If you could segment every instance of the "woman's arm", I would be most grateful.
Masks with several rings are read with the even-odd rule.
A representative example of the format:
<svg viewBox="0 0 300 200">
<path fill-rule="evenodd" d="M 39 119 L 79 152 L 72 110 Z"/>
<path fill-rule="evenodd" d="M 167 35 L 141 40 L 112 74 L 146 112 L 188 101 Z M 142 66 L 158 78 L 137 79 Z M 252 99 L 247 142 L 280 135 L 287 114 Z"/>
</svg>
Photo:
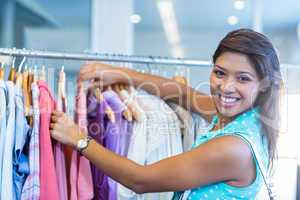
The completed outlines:
<svg viewBox="0 0 300 200">
<path fill-rule="evenodd" d="M 242 186 L 250 184 L 255 179 L 255 167 L 249 147 L 239 138 L 232 136 L 226 136 L 214 139 L 190 151 L 183 154 L 165 159 L 151 165 L 145 166 L 140 165 L 126 158 L 120 156 L 108 150 L 93 140 L 89 144 L 87 148 L 83 151 L 83 155 L 88 159 L 101 171 L 118 182 L 138 193 L 173 191 L 180 191 L 222 181 L 230 181 Z M 64 114 L 60 112 L 55 112 L 52 117 L 53 123 L 51 125 L 52 130 L 51 133 L 54 138 L 60 142 L 74 146 L 76 146 L 77 142 L 80 138 L 84 137 L 84 133 L 80 132 L 78 126 Z"/>
<path fill-rule="evenodd" d="M 92 63 L 84 66 L 80 71 L 78 78 L 79 81 L 91 80 L 98 79 L 99 81 L 93 83 L 93 87 L 101 86 L 105 86 L 116 83 L 123 83 L 127 84 L 132 85 L 138 89 L 143 89 L 150 93 L 160 97 L 165 100 L 172 101 L 184 107 L 188 110 L 192 109 L 191 110 L 200 114 L 209 121 L 211 121 L 211 116 L 216 112 L 215 107 L 213 102 L 211 96 L 205 94 L 197 91 L 190 87 L 170 79 L 167 79 L 162 77 L 149 74 L 145 74 L 134 71 L 129 69 L 117 67 L 113 67 L 109 65 L 100 63 Z"/>
</svg>

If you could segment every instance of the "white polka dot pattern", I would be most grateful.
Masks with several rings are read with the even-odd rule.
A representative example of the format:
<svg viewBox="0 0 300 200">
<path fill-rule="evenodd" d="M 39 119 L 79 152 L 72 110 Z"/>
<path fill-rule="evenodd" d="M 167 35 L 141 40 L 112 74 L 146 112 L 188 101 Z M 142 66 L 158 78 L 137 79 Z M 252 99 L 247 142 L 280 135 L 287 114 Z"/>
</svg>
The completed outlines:
<svg viewBox="0 0 300 200">
<path fill-rule="evenodd" d="M 230 123 L 225 126 L 222 130 L 210 131 L 205 134 L 201 134 L 196 140 L 194 144 L 194 148 L 216 137 L 227 135 L 233 135 L 233 136 L 237 133 L 241 134 L 256 143 L 261 154 L 264 160 L 264 164 L 267 166 L 268 161 L 267 148 L 265 144 L 262 140 L 261 133 L 261 127 L 260 122 L 258 117 L 259 109 L 256 107 L 240 115 Z M 188 196 L 189 200 L 229 200 L 254 200 L 262 184 L 262 178 L 258 169 L 257 172 L 255 181 L 250 185 L 246 187 L 234 187 L 229 185 L 224 182 L 221 182 L 197 188 L 191 190 Z M 210 130 L 218 120 L 218 119 L 215 115 L 213 121 L 210 125 Z M 173 200 L 177 200 L 175 197 Z"/>
</svg>

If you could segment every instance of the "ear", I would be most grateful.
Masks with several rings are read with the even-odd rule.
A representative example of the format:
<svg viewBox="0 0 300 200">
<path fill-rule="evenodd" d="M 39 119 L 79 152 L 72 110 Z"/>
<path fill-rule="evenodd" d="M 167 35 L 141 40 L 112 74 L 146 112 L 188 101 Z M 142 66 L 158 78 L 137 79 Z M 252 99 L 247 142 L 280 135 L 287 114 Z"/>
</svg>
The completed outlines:
<svg viewBox="0 0 300 200">
<path fill-rule="evenodd" d="M 262 79 L 264 80 L 261 80 L 259 84 L 260 84 L 259 87 L 259 91 L 264 92 L 268 91 L 267 90 L 270 86 L 270 81 L 266 79 Z"/>
<path fill-rule="evenodd" d="M 260 91 L 262 92 L 266 92 L 267 88 L 265 87 L 266 88 L 261 88 Z"/>
</svg>

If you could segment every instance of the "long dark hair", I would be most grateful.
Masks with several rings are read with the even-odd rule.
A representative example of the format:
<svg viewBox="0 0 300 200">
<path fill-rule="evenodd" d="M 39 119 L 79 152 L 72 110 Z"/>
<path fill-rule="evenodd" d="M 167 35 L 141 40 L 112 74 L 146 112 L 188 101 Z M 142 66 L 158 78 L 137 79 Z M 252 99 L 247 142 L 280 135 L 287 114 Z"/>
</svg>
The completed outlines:
<svg viewBox="0 0 300 200">
<path fill-rule="evenodd" d="M 281 89 L 283 84 L 280 69 L 280 63 L 275 49 L 272 44 L 266 36 L 250 29 L 239 29 L 229 33 L 222 39 L 213 56 L 213 62 L 215 63 L 218 57 L 225 52 L 236 52 L 241 53 L 247 56 L 260 77 L 262 87 L 261 91 L 258 95 L 254 105 L 260 107 L 260 120 L 262 124 L 262 130 L 268 142 L 269 168 L 273 168 L 273 162 L 277 155 L 277 141 L 279 133 L 280 123 L 280 110 Z"/>
</svg>

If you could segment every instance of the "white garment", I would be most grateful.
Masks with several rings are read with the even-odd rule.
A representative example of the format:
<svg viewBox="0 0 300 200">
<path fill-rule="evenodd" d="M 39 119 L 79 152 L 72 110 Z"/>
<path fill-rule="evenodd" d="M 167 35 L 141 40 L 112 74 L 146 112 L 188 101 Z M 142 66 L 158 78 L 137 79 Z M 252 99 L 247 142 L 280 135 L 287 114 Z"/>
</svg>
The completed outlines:
<svg viewBox="0 0 300 200">
<path fill-rule="evenodd" d="M 127 158 L 128 158 L 142 165 L 148 165 L 169 157 L 174 156 L 183 152 L 182 147 L 180 127 L 180 122 L 176 115 L 168 105 L 158 97 L 142 92 L 137 98 L 139 104 L 144 111 L 145 114 L 142 120 L 133 124 L 133 131 L 129 147 Z M 171 199 L 174 194 L 171 192 L 157 193 L 137 194 L 118 183 L 118 200 L 162 200 Z"/>
<path fill-rule="evenodd" d="M 208 126 L 209 124 L 205 121 L 203 117 L 202 117 L 198 114 L 190 112 L 185 109 L 179 105 L 174 103 L 168 103 L 169 106 L 173 109 L 177 116 L 180 120 L 181 124 L 182 137 L 183 149 L 184 152 L 191 150 L 193 145 L 196 138 L 199 134 L 204 133 L 208 130 Z"/>
<path fill-rule="evenodd" d="M 205 120 L 202 116 L 196 113 L 192 113 L 193 122 L 194 126 L 195 135 L 195 139 L 200 135 L 204 133 L 207 133 L 209 131 L 210 127 L 209 128 L 210 123 Z"/>
</svg>

